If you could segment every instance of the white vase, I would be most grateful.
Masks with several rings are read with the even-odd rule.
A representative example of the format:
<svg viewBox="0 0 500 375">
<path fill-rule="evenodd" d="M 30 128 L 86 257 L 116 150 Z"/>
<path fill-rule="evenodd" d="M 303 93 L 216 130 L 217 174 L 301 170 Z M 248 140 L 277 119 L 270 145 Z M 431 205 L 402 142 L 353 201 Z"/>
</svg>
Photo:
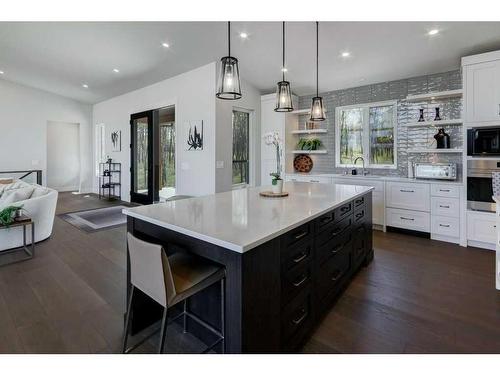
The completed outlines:
<svg viewBox="0 0 500 375">
<path fill-rule="evenodd" d="M 283 180 L 279 179 L 281 180 L 276 180 L 276 184 L 273 184 L 272 187 L 272 192 L 275 194 L 281 194 L 283 190 Z"/>
</svg>

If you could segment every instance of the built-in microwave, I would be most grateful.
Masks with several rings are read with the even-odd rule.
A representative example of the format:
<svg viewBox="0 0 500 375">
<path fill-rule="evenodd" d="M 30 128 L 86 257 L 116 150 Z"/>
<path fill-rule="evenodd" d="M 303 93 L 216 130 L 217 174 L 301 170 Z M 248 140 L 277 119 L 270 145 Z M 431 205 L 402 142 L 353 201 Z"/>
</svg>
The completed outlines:
<svg viewBox="0 0 500 375">
<path fill-rule="evenodd" d="M 500 127 L 486 127 L 484 128 L 473 128 L 467 130 L 467 155 L 472 156 L 481 156 L 500 155 Z"/>
</svg>

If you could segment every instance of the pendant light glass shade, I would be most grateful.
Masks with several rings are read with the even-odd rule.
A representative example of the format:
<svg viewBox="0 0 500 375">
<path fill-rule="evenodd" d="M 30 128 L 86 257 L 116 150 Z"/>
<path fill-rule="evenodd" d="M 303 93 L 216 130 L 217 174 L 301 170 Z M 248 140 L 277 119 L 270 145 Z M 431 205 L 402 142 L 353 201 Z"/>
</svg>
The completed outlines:
<svg viewBox="0 0 500 375">
<path fill-rule="evenodd" d="M 323 121 L 326 119 L 325 114 L 322 97 L 320 97 L 318 92 L 319 90 L 319 71 L 318 67 L 319 57 L 319 22 L 316 22 L 316 96 L 312 98 L 312 103 L 310 117 L 310 121 Z"/>
<path fill-rule="evenodd" d="M 276 105 L 274 110 L 277 112 L 288 112 L 293 111 L 292 96 L 291 87 L 289 82 L 285 80 L 285 22 L 283 22 L 283 48 L 282 50 L 283 54 L 282 75 L 282 81 L 277 83 L 276 100 Z"/>
<path fill-rule="evenodd" d="M 240 83 L 238 62 L 237 58 L 231 56 L 230 43 L 230 22 L 228 22 L 228 56 L 222 58 L 219 71 L 216 97 L 220 99 L 231 100 L 239 99 L 242 97 Z"/>
</svg>

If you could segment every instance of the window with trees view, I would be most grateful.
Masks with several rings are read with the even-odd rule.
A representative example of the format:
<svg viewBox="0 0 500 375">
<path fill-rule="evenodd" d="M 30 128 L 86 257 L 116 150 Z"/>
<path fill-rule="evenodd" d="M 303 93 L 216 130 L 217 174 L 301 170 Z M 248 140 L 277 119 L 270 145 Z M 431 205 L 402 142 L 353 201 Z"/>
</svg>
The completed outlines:
<svg viewBox="0 0 500 375">
<path fill-rule="evenodd" d="M 249 184 L 249 129 L 250 113 L 248 112 L 237 110 L 233 110 L 232 115 L 233 145 L 232 176 L 233 185 L 244 184 Z"/>
<path fill-rule="evenodd" d="M 336 166 L 343 167 L 353 166 L 354 162 L 357 157 L 362 157 L 365 161 L 365 166 L 373 168 L 396 168 L 397 160 L 397 156 L 395 147 L 397 138 L 397 105 L 395 101 L 355 105 L 336 108 Z"/>
</svg>

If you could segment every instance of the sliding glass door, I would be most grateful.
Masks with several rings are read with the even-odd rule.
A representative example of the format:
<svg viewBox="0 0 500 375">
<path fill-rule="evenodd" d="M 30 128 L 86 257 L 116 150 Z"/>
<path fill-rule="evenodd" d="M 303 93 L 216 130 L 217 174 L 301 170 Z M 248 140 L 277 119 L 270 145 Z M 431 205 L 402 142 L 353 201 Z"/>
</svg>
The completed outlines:
<svg viewBox="0 0 500 375">
<path fill-rule="evenodd" d="M 154 198 L 153 161 L 153 134 L 154 130 L 153 119 L 153 111 L 148 111 L 131 115 L 131 193 L 131 202 L 145 204 L 152 203 Z"/>
</svg>

